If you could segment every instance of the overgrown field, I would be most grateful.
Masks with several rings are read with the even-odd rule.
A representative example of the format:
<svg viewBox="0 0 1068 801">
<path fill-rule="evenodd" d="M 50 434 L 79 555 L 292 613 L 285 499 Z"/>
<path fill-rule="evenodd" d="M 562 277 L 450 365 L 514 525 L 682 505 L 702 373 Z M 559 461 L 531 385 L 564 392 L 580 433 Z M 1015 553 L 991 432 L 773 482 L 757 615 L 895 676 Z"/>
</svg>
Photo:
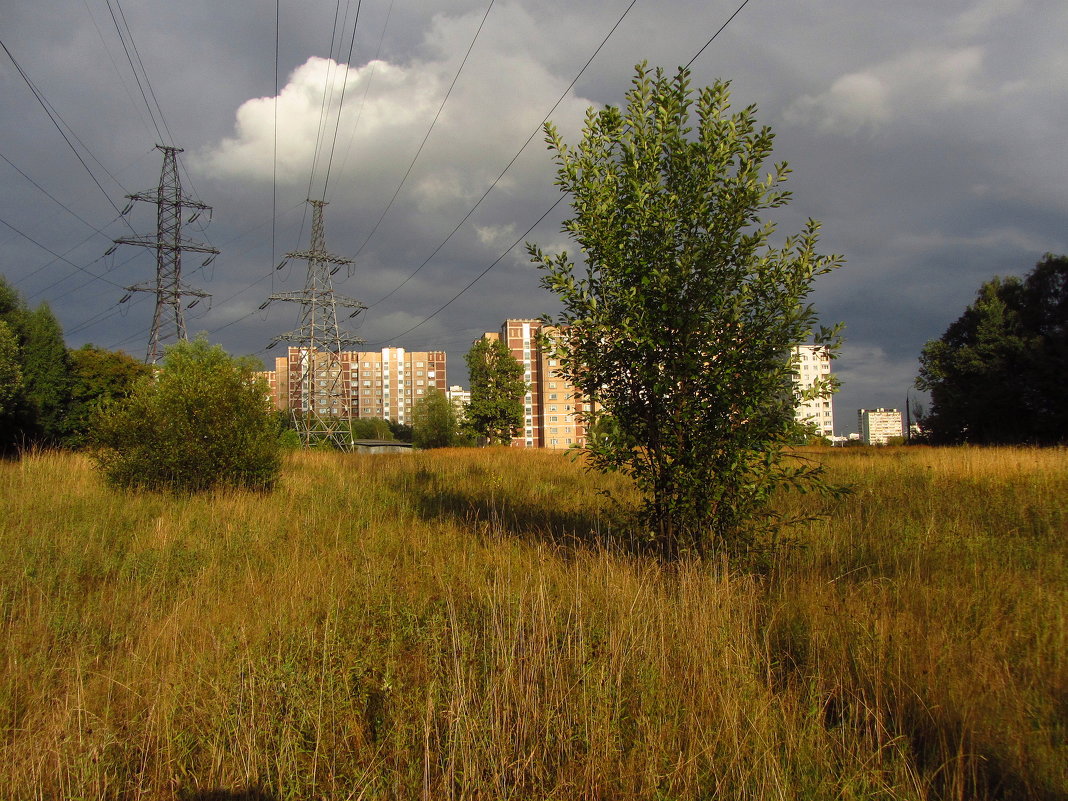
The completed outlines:
<svg viewBox="0 0 1068 801">
<path fill-rule="evenodd" d="M 586 473 L 566 456 L 506 450 L 458 450 L 399 456 L 296 454 L 274 494 L 229 493 L 183 498 L 109 491 L 81 456 L 47 453 L 0 466 L 0 799 L 859 799 L 1062 799 L 1068 797 L 1068 544 L 1068 454 L 1063 450 L 913 449 L 816 452 L 855 491 L 763 572 L 745 573 L 723 563 L 669 566 L 596 545 L 619 517 L 598 489 L 620 483 Z"/>
</svg>

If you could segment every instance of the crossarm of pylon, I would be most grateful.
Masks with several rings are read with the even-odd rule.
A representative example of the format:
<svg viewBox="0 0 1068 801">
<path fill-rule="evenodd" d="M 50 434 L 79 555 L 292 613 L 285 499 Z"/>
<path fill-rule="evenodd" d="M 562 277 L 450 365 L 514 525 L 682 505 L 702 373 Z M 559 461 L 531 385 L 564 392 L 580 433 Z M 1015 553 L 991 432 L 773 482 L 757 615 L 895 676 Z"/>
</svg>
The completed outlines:
<svg viewBox="0 0 1068 801">
<path fill-rule="evenodd" d="M 284 343 L 296 343 L 298 346 L 307 342 L 309 338 L 305 329 L 299 329 L 276 336 L 271 340 L 270 345 L 272 347 L 277 344 Z M 362 338 L 347 334 L 341 333 L 336 336 L 330 336 L 330 343 L 335 343 L 340 346 L 349 345 L 358 345 L 365 344 L 366 340 Z"/>
<path fill-rule="evenodd" d="M 192 296 L 200 298 L 211 298 L 211 294 L 198 289 L 180 286 L 176 294 L 183 296 Z M 159 287 L 155 284 L 144 283 L 125 287 L 123 288 L 128 292 L 149 292 L 156 293 L 160 291 Z"/>
<path fill-rule="evenodd" d="M 173 251 L 178 250 L 212 254 L 216 255 L 220 253 L 218 249 L 210 246 L 181 239 L 177 244 L 159 241 L 157 237 L 129 237 L 112 240 L 117 244 L 123 244 Z"/>
<path fill-rule="evenodd" d="M 180 206 L 184 208 L 192 208 L 200 210 L 210 210 L 212 207 L 201 202 L 189 200 L 183 197 L 177 201 L 167 199 L 167 204 L 173 206 Z M 151 191 L 142 192 L 126 195 L 129 200 L 148 202 L 154 204 L 158 202 L 158 190 L 149 190 Z"/>
<path fill-rule="evenodd" d="M 299 259 L 314 262 L 322 262 L 339 265 L 347 265 L 354 264 L 354 260 L 333 255 L 325 252 L 313 251 L 298 251 L 285 254 L 285 259 Z"/>
</svg>

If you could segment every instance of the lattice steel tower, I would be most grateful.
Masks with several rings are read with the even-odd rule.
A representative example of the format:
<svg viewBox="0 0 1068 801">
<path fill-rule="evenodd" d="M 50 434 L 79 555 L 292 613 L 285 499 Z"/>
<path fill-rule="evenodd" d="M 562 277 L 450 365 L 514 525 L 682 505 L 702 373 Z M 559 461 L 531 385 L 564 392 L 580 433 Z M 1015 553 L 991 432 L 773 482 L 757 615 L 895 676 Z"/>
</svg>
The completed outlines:
<svg viewBox="0 0 1068 801">
<path fill-rule="evenodd" d="M 362 344 L 364 340 L 341 330 L 337 318 L 337 307 L 351 309 L 350 318 L 367 308 L 362 302 L 335 294 L 331 278 L 343 265 L 351 270 L 352 260 L 331 255 L 326 251 L 323 212 L 326 201 L 308 199 L 313 211 L 310 249 L 287 253 L 284 258 L 305 260 L 309 264 L 304 291 L 270 294 L 268 301 L 288 301 L 301 303 L 301 323 L 299 328 L 274 338 L 268 348 L 282 342 L 293 343 L 298 349 L 300 364 L 296 385 L 288 372 L 289 404 L 295 425 L 305 446 L 328 440 L 344 450 L 352 446 L 349 420 L 351 412 L 350 376 L 346 375 L 348 365 L 341 355 L 345 346 Z M 293 367 L 287 358 L 287 371 Z"/>
<path fill-rule="evenodd" d="M 211 296 L 203 291 L 185 286 L 181 280 L 182 253 L 186 251 L 209 254 L 205 266 L 220 253 L 216 248 L 187 240 L 182 237 L 183 215 L 186 208 L 195 210 L 187 222 L 192 222 L 204 211 L 210 211 L 211 207 L 183 196 L 175 155 L 184 150 L 172 146 L 156 145 L 165 155 L 158 188 L 126 196 L 130 201 L 124 212 L 131 210 L 134 201 L 148 202 L 157 205 L 157 231 L 155 236 L 122 238 L 113 241 L 117 244 L 126 244 L 156 249 L 157 264 L 155 284 L 145 283 L 126 287 L 127 292 L 153 292 L 157 296 L 145 363 L 155 364 L 161 356 L 160 342 L 164 316 L 168 316 L 174 327 L 173 335 L 179 340 L 187 339 L 182 304 L 183 297 L 195 297 L 194 303 Z"/>
</svg>

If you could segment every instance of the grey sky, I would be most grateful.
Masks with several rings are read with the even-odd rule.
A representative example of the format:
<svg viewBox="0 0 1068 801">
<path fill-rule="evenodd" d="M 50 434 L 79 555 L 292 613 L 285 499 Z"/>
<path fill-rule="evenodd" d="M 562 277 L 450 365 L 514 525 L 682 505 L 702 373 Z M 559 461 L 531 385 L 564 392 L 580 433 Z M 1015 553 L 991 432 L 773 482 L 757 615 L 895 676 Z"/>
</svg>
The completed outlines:
<svg viewBox="0 0 1068 801">
<path fill-rule="evenodd" d="M 418 274 L 380 304 L 446 237 L 521 147 L 631 1 L 496 0 L 443 111 L 397 200 L 361 250 L 423 139 L 490 1 L 363 0 L 350 65 L 344 66 L 356 3 L 339 4 L 348 20 L 344 45 L 330 48 L 337 2 L 280 2 L 278 100 L 275 104 L 275 3 L 125 0 L 121 8 L 182 161 L 185 188 L 215 208 L 211 226 L 186 232 L 223 250 L 209 269 L 188 258 L 184 277 L 215 297 L 187 313 L 187 324 L 235 352 L 261 355 L 271 336 L 294 327 L 297 311 L 288 303 L 257 310 L 270 292 L 300 289 L 304 264 L 273 270 L 284 252 L 307 247 L 305 197 L 322 195 L 328 161 L 326 234 L 331 252 L 356 259 L 356 270 L 336 288 L 373 305 L 358 328 L 369 343 L 448 351 L 451 378 L 463 380 L 463 354 L 474 337 L 510 316 L 536 316 L 556 310 L 519 246 L 438 316 L 399 339 L 498 258 L 559 197 L 540 133 L 471 218 Z M 823 222 L 823 251 L 844 254 L 846 266 L 819 281 L 814 299 L 824 322 L 845 321 L 847 342 L 836 368 L 845 386 L 835 402 L 838 433 L 855 430 L 858 406 L 903 406 L 922 343 L 939 335 L 993 274 L 1024 274 L 1046 252 L 1067 253 L 1065 155 L 1068 7 L 1054 0 L 861 3 L 827 0 L 798 3 L 752 0 L 692 66 L 695 86 L 730 78 L 735 106 L 758 105 L 758 119 L 776 130 L 776 157 L 791 162 L 793 204 L 775 217 L 786 234 L 811 216 Z M 160 168 L 159 140 L 121 44 L 106 0 L 37 0 L 0 11 L 2 40 L 69 130 L 67 134 L 107 193 L 101 193 L 5 54 L 0 53 L 0 221 L 0 271 L 33 303 L 49 301 L 74 345 L 91 342 L 144 355 L 153 304 L 147 293 L 119 306 L 123 286 L 152 278 L 153 254 L 125 246 L 105 257 L 111 238 L 129 234 L 107 199 L 122 208 L 126 193 L 154 188 Z M 573 142 L 588 105 L 621 102 L 638 60 L 672 69 L 689 61 L 741 1 L 639 0 L 552 117 Z M 558 229 L 563 205 L 528 237 L 550 250 L 568 246 Z M 153 208 L 142 203 L 127 218 L 139 235 L 154 231 Z M 325 144 L 316 149 L 324 89 L 328 86 Z"/>
</svg>

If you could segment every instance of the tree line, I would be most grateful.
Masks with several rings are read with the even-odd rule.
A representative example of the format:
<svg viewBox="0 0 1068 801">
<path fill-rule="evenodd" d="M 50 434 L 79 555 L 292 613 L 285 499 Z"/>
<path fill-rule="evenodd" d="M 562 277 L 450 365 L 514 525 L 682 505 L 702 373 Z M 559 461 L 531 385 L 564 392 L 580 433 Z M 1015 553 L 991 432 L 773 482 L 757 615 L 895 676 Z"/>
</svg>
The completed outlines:
<svg viewBox="0 0 1068 801">
<path fill-rule="evenodd" d="M 925 438 L 933 444 L 1025 444 L 1048 445 L 1068 443 L 1068 256 L 1047 254 L 1025 277 L 995 277 L 981 285 L 975 300 L 939 339 L 929 341 L 922 350 L 916 388 L 930 392 L 930 410 L 920 418 Z"/>
<path fill-rule="evenodd" d="M 125 396 L 138 379 L 150 374 L 149 367 L 123 352 L 110 351 L 89 344 L 77 349 L 67 349 L 60 325 L 46 302 L 31 309 L 13 287 L 0 275 L 0 452 L 9 453 L 18 448 L 84 444 L 92 409 L 101 402 Z"/>
</svg>

